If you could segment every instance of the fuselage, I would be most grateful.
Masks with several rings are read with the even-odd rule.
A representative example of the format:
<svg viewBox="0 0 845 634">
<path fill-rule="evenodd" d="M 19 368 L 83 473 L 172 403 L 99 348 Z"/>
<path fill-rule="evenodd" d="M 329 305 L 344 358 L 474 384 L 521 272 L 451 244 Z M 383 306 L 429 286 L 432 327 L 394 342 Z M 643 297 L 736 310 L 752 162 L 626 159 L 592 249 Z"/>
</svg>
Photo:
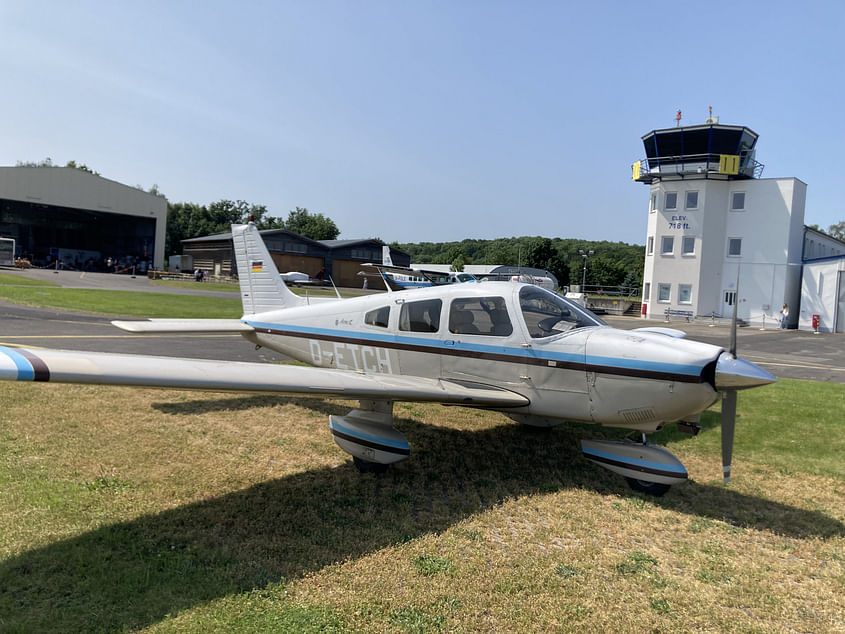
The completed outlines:
<svg viewBox="0 0 845 634">
<path fill-rule="evenodd" d="M 556 294 L 532 285 L 509 282 L 487 282 L 480 284 L 460 284 L 380 294 L 245 316 L 242 320 L 255 330 L 243 335 L 255 343 L 316 366 L 374 374 L 395 374 L 445 378 L 494 385 L 525 395 L 530 404 L 507 412 L 510 416 L 529 424 L 552 425 L 568 420 L 650 431 L 665 423 L 692 418 L 717 399 L 712 373 L 723 348 L 647 332 L 619 330 L 608 326 L 590 312 Z"/>
</svg>

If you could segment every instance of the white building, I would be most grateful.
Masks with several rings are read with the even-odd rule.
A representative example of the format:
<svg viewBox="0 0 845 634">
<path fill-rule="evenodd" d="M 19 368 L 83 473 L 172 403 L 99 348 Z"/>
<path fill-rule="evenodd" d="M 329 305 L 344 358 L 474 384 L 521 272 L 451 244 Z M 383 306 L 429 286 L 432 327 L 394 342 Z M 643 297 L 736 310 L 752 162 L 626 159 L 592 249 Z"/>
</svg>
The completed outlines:
<svg viewBox="0 0 845 634">
<path fill-rule="evenodd" d="M 798 328 L 804 330 L 815 330 L 812 317 L 817 316 L 819 332 L 845 333 L 845 243 L 819 231 L 806 227 L 804 239 L 804 260 L 800 311 L 798 317 Z"/>
<path fill-rule="evenodd" d="M 776 323 L 783 303 L 797 308 L 800 298 L 802 258 L 804 246 L 804 214 L 806 184 L 795 178 L 759 179 L 763 166 L 753 158 L 757 134 L 745 127 L 719 125 L 715 118 L 704 125 L 655 130 L 643 136 L 647 158 L 633 165 L 633 179 L 650 185 L 642 310 L 644 317 L 663 318 L 667 312 L 700 317 L 730 317 L 738 296 L 737 317 L 751 323 Z M 798 310 L 791 310 L 788 324 L 794 327 L 798 320 Z"/>
</svg>

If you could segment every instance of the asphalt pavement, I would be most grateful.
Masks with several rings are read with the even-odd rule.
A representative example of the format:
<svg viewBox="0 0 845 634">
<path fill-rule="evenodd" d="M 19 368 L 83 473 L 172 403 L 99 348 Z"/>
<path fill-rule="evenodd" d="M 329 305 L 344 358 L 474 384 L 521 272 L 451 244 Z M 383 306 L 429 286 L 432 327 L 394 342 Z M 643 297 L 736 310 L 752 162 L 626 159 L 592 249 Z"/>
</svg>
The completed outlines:
<svg viewBox="0 0 845 634">
<path fill-rule="evenodd" d="M 0 301 L 0 345 L 10 345 L 228 360 L 276 362 L 285 358 L 263 348 L 258 349 L 239 335 L 221 334 L 187 335 L 183 334 L 137 335 L 121 331 L 110 324 L 111 317 L 20 306 Z M 737 338 L 738 354 L 768 370 L 778 377 L 845 383 L 845 335 L 825 333 L 816 335 L 811 332 L 747 326 L 738 329 Z M 198 289 L 173 288 L 151 285 L 147 277 L 92 273 L 83 275 L 78 272 L 26 271 L 26 276 L 58 282 L 63 286 L 78 288 L 92 288 L 219 296 L 235 298 L 237 294 L 214 290 L 211 283 L 197 283 Z M 646 320 L 636 317 L 605 316 L 604 320 L 616 328 L 631 329 L 650 326 L 674 328 L 685 332 L 688 338 L 728 348 L 731 328 L 727 325 Z"/>
</svg>

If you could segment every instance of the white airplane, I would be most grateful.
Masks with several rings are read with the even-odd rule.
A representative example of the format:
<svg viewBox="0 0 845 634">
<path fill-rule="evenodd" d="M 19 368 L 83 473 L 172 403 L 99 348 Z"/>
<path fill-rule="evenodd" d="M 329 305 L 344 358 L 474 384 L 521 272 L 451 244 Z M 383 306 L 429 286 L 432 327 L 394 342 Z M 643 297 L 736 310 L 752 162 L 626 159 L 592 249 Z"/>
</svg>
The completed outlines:
<svg viewBox="0 0 845 634">
<path fill-rule="evenodd" d="M 550 426 L 575 421 L 633 430 L 642 439 L 625 441 L 583 440 L 584 457 L 627 478 L 633 488 L 659 495 L 687 478 L 687 470 L 673 454 L 646 441 L 644 435 L 676 421 L 695 431 L 700 413 L 724 395 L 722 428 L 724 480 L 729 479 L 737 390 L 775 382 L 774 376 L 723 348 L 679 338 L 679 331 L 660 328 L 617 330 L 564 297 L 533 285 L 509 282 L 451 285 L 308 303 L 285 287 L 257 229 L 251 224 L 232 226 L 244 314 L 240 320 L 182 320 L 114 321 L 114 325 L 132 332 L 236 332 L 252 343 L 269 348 L 315 367 L 21 348 L 0 347 L 0 378 L 10 380 L 127 385 L 228 391 L 308 393 L 357 399 L 360 405 L 344 416 L 330 416 L 329 427 L 339 447 L 351 455 L 360 470 L 378 470 L 409 457 L 410 443 L 393 425 L 393 401 L 426 401 L 502 411 L 514 420 L 527 425 Z"/>
<path fill-rule="evenodd" d="M 440 272 L 402 267 L 393 264 L 389 246 L 383 245 L 383 257 L 381 265 L 368 264 L 364 265 L 377 268 L 381 277 L 385 279 L 385 287 L 394 288 L 401 290 L 415 288 L 422 288 L 447 284 L 470 282 L 474 282 L 478 280 L 473 274 L 458 272 Z"/>
</svg>

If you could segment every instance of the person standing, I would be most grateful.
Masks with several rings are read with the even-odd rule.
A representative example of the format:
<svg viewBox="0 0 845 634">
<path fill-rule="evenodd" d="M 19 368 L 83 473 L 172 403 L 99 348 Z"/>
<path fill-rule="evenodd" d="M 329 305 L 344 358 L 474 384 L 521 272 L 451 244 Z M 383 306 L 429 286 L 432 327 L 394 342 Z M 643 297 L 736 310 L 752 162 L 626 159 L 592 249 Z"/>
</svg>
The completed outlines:
<svg viewBox="0 0 845 634">
<path fill-rule="evenodd" d="M 789 312 L 788 304 L 784 303 L 781 310 L 781 314 L 780 329 L 787 329 L 787 323 Z"/>
</svg>

